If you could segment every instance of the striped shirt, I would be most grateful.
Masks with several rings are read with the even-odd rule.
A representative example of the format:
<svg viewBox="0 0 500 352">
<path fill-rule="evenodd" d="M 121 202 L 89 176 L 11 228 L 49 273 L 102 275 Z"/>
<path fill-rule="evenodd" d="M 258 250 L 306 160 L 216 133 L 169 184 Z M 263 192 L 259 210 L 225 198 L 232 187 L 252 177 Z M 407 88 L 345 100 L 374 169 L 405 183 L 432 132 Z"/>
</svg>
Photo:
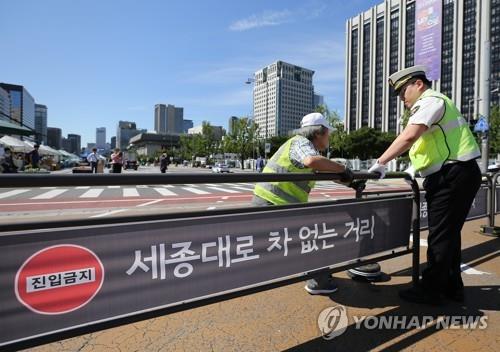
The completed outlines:
<svg viewBox="0 0 500 352">
<path fill-rule="evenodd" d="M 302 136 L 294 141 L 290 147 L 290 159 L 292 163 L 295 167 L 301 168 L 305 168 L 303 163 L 305 158 L 309 156 L 316 156 L 321 154 L 316 150 L 312 142 L 303 136 Z"/>
</svg>

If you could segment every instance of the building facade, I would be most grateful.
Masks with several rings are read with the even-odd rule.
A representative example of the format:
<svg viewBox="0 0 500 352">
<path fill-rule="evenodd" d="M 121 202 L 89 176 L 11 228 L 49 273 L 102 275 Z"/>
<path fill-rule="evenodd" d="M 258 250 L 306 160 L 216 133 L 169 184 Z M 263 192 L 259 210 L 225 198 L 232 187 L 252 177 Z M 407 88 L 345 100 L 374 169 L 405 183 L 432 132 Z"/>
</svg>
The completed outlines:
<svg viewBox="0 0 500 352">
<path fill-rule="evenodd" d="M 259 137 L 268 139 L 267 138 L 278 135 L 286 135 L 295 129 L 300 128 L 300 122 L 303 116 L 313 111 L 314 89 L 312 83 L 314 71 L 281 61 L 278 61 L 254 73 L 253 105 L 254 121 L 259 125 Z"/>
<path fill-rule="evenodd" d="M 60 128 L 48 127 L 47 128 L 47 145 L 57 150 L 61 149 L 62 137 L 62 131 Z"/>
<path fill-rule="evenodd" d="M 401 69 L 414 65 L 416 0 L 385 0 L 384 2 L 355 17 L 348 20 L 346 24 L 346 71 L 345 104 L 346 127 L 349 132 L 365 126 L 372 127 L 379 130 L 399 133 L 401 129 L 400 120 L 404 108 L 398 97 L 392 96 L 387 82 L 389 75 Z M 441 65 L 440 79 L 433 81 L 433 88 L 450 97 L 460 109 L 465 119 L 477 119 L 478 102 L 483 94 L 490 94 L 491 104 L 499 102 L 498 92 L 481 92 L 480 78 L 480 50 L 484 40 L 480 35 L 484 16 L 491 16 L 491 88 L 500 87 L 500 0 L 442 0 Z M 491 12 L 485 14 L 484 1 L 491 1 Z"/>
<path fill-rule="evenodd" d="M 96 147 L 99 149 L 106 149 L 106 128 L 104 127 L 98 127 L 100 128 L 96 128 Z"/>
<path fill-rule="evenodd" d="M 7 91 L 0 87 L 0 119 L 9 121 L 10 119 L 10 99 L 9 94 Z"/>
<path fill-rule="evenodd" d="M 35 104 L 35 123 L 36 141 L 39 143 L 47 144 L 47 112 L 48 110 L 46 105 L 39 104 Z"/>
<path fill-rule="evenodd" d="M 68 152 L 76 154 L 79 154 L 81 150 L 81 136 L 76 134 L 68 134 L 67 141 L 68 139 L 69 146 L 69 150 L 67 150 Z"/>
<path fill-rule="evenodd" d="M 183 109 L 182 107 L 176 107 L 170 104 L 155 104 L 154 128 L 157 133 L 183 133 L 184 130 Z"/>
<path fill-rule="evenodd" d="M 228 134 L 231 135 L 233 133 L 234 129 L 234 124 L 238 122 L 239 118 L 235 116 L 231 116 L 228 121 Z"/>
<path fill-rule="evenodd" d="M 318 94 L 314 94 L 314 98 L 313 107 L 315 110 L 316 108 L 324 105 L 324 96 Z"/>
<path fill-rule="evenodd" d="M 184 119 L 183 122 L 183 133 L 187 134 L 189 129 L 193 127 L 194 125 L 192 120 L 188 120 Z"/>
<path fill-rule="evenodd" d="M 10 121 L 17 123 L 22 126 L 35 130 L 35 103 L 34 99 L 31 95 L 23 86 L 4 83 L 0 83 L 0 88 L 8 92 L 10 100 Z"/>
<path fill-rule="evenodd" d="M 123 121 L 119 121 L 117 129 L 116 142 L 116 148 L 120 148 L 122 150 L 126 150 L 129 145 L 130 139 L 138 134 L 148 132 L 142 129 L 137 129 L 135 122 Z"/>
</svg>

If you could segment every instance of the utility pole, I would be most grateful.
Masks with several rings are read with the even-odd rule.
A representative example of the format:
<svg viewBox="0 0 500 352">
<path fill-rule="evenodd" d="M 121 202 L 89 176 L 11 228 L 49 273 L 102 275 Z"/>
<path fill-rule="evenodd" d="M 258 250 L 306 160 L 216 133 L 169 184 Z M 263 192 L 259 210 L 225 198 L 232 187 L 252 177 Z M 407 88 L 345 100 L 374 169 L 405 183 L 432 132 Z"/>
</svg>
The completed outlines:
<svg viewBox="0 0 500 352">
<path fill-rule="evenodd" d="M 482 43 L 480 46 L 480 91 L 483 99 L 479 102 L 479 114 L 485 118 L 489 127 L 490 103 L 490 73 L 491 55 L 490 32 L 490 1 L 483 1 L 480 8 L 481 14 L 479 17 L 481 20 L 480 39 Z M 488 167 L 489 153 L 488 131 L 483 134 L 481 141 L 481 168 L 482 174 L 486 172 Z"/>
</svg>

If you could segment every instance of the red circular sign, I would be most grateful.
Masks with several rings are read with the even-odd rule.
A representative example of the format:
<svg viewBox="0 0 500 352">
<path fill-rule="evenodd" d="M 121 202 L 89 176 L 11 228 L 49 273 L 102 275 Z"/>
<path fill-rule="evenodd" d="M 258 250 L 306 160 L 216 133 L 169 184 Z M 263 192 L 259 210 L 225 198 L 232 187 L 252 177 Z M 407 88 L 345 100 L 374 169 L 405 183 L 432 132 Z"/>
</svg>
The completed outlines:
<svg viewBox="0 0 500 352">
<path fill-rule="evenodd" d="M 80 308 L 90 302 L 100 289 L 104 279 L 104 268 L 98 257 L 89 249 L 75 245 L 65 244 L 48 247 L 39 251 L 26 260 L 17 272 L 15 280 L 15 292 L 19 301 L 32 311 L 41 314 L 60 314 L 70 312 Z"/>
</svg>

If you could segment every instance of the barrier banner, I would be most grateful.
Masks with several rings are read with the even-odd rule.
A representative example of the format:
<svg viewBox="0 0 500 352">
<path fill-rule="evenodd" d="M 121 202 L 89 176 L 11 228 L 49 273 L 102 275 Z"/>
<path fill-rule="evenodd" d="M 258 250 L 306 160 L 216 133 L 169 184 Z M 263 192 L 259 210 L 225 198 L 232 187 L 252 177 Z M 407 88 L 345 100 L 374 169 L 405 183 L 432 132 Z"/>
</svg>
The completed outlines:
<svg viewBox="0 0 500 352">
<path fill-rule="evenodd" d="M 425 65 L 427 69 L 426 75 L 429 80 L 437 80 L 441 78 L 441 54 L 442 50 L 441 46 L 442 38 L 442 0 L 420 0 L 415 2 L 415 38 L 414 49 L 415 65 Z"/>
<path fill-rule="evenodd" d="M 487 204 L 488 190 L 487 188 L 480 188 L 477 193 L 474 200 L 470 210 L 467 216 L 467 221 L 475 218 L 483 217 L 488 215 L 488 208 Z M 425 230 L 428 226 L 428 214 L 427 203 L 425 199 L 425 192 L 421 192 L 420 199 L 420 228 Z"/>
<path fill-rule="evenodd" d="M 33 338 L 163 308 L 170 307 L 221 295 L 303 274 L 307 272 L 390 250 L 408 249 L 411 224 L 412 199 L 408 197 L 393 197 L 379 200 L 356 201 L 338 204 L 318 205 L 309 204 L 307 207 L 221 215 L 206 215 L 191 218 L 131 223 L 5 233 L 0 236 L 0 317 L 0 346 Z"/>
</svg>

